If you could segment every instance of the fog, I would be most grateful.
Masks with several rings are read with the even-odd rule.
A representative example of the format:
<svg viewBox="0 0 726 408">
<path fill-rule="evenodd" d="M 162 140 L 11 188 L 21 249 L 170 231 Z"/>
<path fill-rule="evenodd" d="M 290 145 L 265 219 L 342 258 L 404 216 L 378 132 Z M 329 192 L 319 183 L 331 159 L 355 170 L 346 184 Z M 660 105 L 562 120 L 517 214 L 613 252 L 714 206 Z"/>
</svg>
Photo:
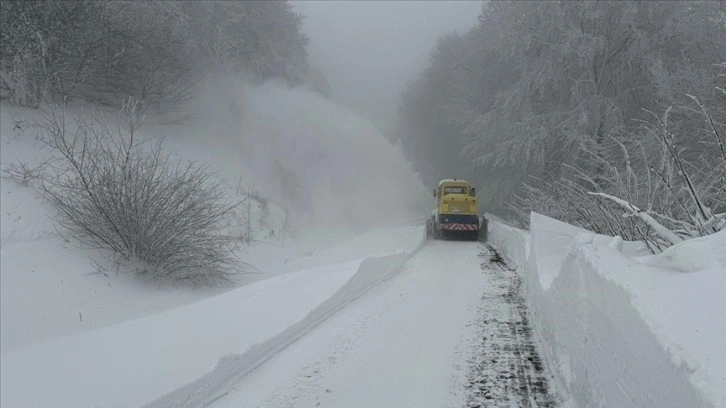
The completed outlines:
<svg viewBox="0 0 726 408">
<path fill-rule="evenodd" d="M 482 2 L 475 1 L 301 1 L 293 3 L 296 10 L 304 14 L 303 30 L 309 36 L 308 63 L 324 72 L 332 88 L 333 98 L 370 119 L 381 131 L 387 131 L 395 117 L 400 93 L 408 82 L 428 64 L 429 53 L 440 35 L 452 31 L 464 32 L 476 23 Z"/>
</svg>

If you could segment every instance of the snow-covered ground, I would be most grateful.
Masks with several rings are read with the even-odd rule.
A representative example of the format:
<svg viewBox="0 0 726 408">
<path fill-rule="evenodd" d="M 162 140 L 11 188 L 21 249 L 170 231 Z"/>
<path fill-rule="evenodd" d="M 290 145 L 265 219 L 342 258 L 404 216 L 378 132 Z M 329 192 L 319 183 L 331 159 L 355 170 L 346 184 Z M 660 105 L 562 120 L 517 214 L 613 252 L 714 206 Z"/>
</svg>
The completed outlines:
<svg viewBox="0 0 726 408">
<path fill-rule="evenodd" d="M 320 302 L 334 293 L 358 268 L 360 260 L 280 276 L 252 284 L 206 300 L 161 313 L 31 346 L 4 352 L 2 365 L 3 391 L 2 406 L 84 406 L 123 407 L 138 406 L 187 383 L 213 369 L 219 358 L 232 353 L 240 353 L 250 346 L 264 341 L 301 319 Z M 34 392 L 43 388 L 43 393 Z"/>
</svg>

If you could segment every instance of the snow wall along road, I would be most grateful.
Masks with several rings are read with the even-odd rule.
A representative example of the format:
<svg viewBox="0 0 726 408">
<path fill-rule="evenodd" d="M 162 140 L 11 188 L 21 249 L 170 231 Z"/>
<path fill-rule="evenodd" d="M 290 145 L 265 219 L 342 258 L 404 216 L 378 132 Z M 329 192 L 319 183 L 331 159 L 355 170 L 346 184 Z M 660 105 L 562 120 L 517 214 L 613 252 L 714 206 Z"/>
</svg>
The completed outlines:
<svg viewBox="0 0 726 408">
<path fill-rule="evenodd" d="M 726 331 L 723 294 L 726 269 L 721 259 L 700 270 L 683 271 L 673 270 L 679 250 L 674 248 L 656 256 L 636 256 L 627 254 L 636 244 L 592 233 L 532 212 L 529 232 L 510 227 L 494 217 L 490 217 L 489 238 L 508 260 L 526 272 L 525 285 L 535 335 L 551 372 L 556 376 L 555 385 L 562 396 L 568 400 L 565 406 L 582 407 L 678 407 L 725 407 L 726 380 L 723 335 Z M 726 240 L 726 230 L 709 238 L 707 253 L 712 258 L 718 258 Z M 670 268 L 651 266 L 670 263 Z"/>
</svg>

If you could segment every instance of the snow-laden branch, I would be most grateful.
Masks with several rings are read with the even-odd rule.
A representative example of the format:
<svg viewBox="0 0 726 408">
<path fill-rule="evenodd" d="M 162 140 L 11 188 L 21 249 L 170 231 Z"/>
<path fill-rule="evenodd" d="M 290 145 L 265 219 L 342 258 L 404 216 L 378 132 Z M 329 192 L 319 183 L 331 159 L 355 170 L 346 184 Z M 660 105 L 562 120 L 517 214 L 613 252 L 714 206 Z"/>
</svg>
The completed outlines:
<svg viewBox="0 0 726 408">
<path fill-rule="evenodd" d="M 629 202 L 614 196 L 605 193 L 595 192 L 588 192 L 588 194 L 601 197 L 609 200 L 619 205 L 632 215 L 636 216 L 651 227 L 656 233 L 673 244 L 683 241 L 683 239 L 661 224 L 646 212 L 635 205 Z"/>
</svg>

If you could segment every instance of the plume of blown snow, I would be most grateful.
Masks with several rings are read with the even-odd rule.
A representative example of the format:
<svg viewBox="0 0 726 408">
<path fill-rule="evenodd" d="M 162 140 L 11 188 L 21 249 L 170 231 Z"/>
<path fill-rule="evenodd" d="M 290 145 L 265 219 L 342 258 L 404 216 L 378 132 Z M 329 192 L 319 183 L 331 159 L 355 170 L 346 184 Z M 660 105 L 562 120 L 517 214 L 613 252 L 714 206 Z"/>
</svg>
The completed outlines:
<svg viewBox="0 0 726 408">
<path fill-rule="evenodd" d="M 291 88 L 273 81 L 256 86 L 240 80 L 217 78 L 206 81 L 203 92 L 194 107 L 199 114 L 197 122 L 201 124 L 206 143 L 233 154 L 240 163 L 240 175 L 228 174 L 228 178 L 241 177 L 246 185 L 251 185 L 262 194 L 287 209 L 290 221 L 298 231 L 355 231 L 414 222 L 422 218 L 429 203 L 426 190 L 399 149 L 393 145 L 365 118 L 305 88 Z"/>
</svg>

